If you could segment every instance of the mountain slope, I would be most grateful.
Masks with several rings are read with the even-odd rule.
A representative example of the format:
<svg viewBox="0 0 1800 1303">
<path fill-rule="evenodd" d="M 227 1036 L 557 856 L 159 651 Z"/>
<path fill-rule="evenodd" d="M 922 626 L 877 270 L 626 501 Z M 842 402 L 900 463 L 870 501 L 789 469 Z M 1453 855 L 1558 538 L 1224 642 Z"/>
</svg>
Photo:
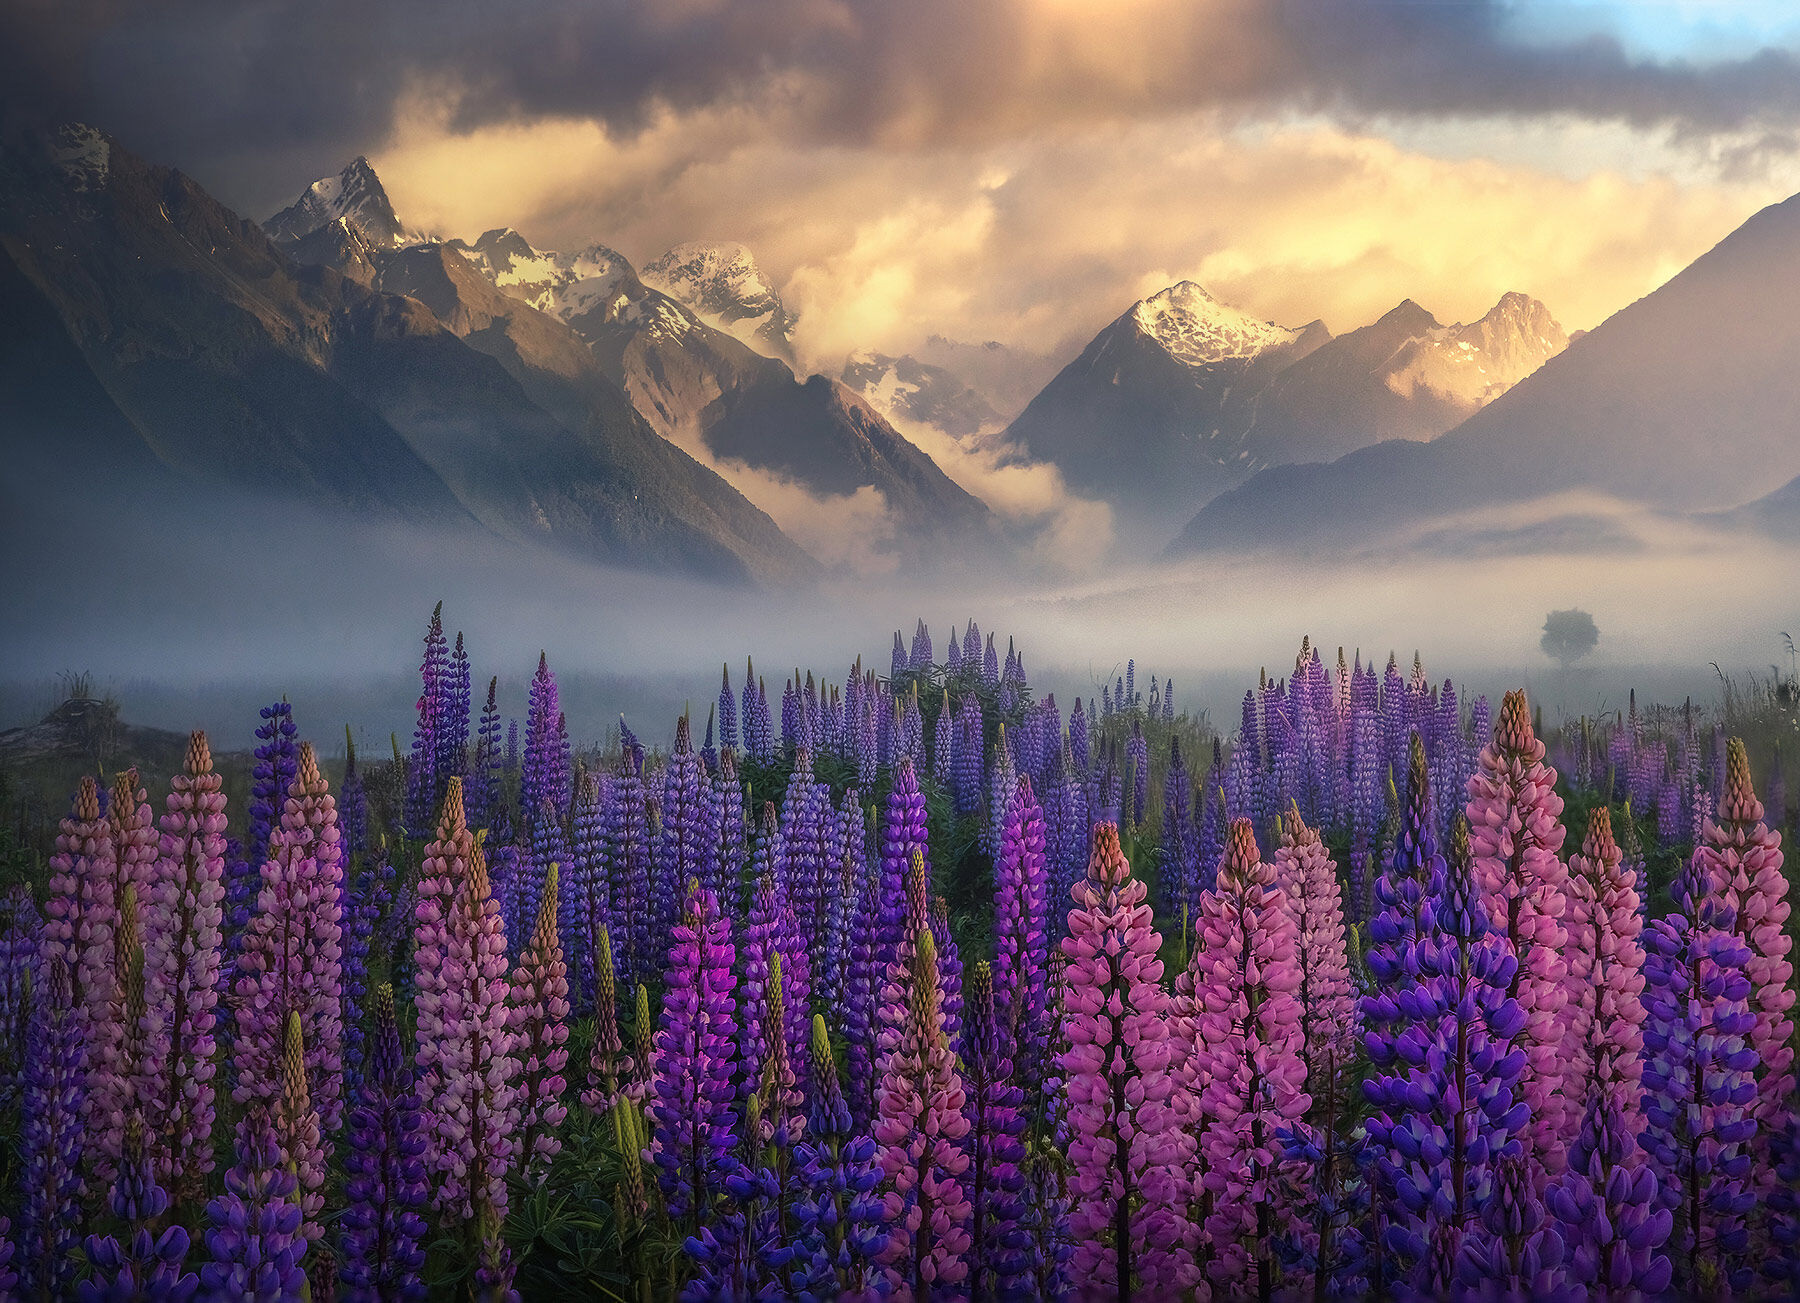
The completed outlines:
<svg viewBox="0 0 1800 1303">
<path fill-rule="evenodd" d="M 1399 541 L 1407 528 L 1462 510 L 1517 502 L 1567 490 L 1595 492 L 1657 507 L 1699 511 L 1757 498 L 1800 473 L 1800 441 L 1794 438 L 1794 412 L 1800 411 L 1800 333 L 1793 325 L 1793 304 L 1800 289 L 1800 200 L 1799 196 L 1763 210 L 1663 286 L 1608 319 L 1448 434 L 1428 444 L 1398 444 L 1359 451 L 1332 463 L 1269 470 L 1199 511 L 1171 549 L 1179 552 L 1238 546 L 1253 523 L 1263 544 L 1307 546 L 1359 537 L 1378 543 Z M 1377 520 L 1385 532 L 1371 538 L 1368 524 Z"/>
<path fill-rule="evenodd" d="M 1191 513 L 1191 506 L 1239 480 L 1253 468 L 1252 452 L 1228 418 L 1233 390 L 1253 389 L 1330 338 L 1321 324 L 1295 330 L 1260 321 L 1219 302 L 1199 286 L 1184 281 L 1138 303 L 1105 329 L 1035 397 L 1008 429 L 1006 438 L 1033 458 L 1057 463 L 1072 488 L 1111 500 L 1127 516 L 1159 522 Z"/>
<path fill-rule="evenodd" d="M 1057 462 L 1074 485 L 1107 497 L 1140 539 L 1165 538 L 1196 506 L 1268 466 L 1326 459 L 1391 438 L 1429 440 L 1450 429 L 1564 347 L 1567 339 L 1543 305 L 1521 294 L 1508 294 L 1478 322 L 1445 326 L 1409 299 L 1374 323 L 1335 338 L 1318 321 L 1296 331 L 1257 320 L 1185 282 L 1140 302 L 1110 326 L 1028 406 L 1006 434 L 1022 451 Z"/>
<path fill-rule="evenodd" d="M 1370 325 L 1340 335 L 1280 372 L 1255 398 L 1247 438 L 1262 466 L 1329 459 L 1386 439 L 1430 440 L 1448 431 L 1567 346 L 1567 337 L 1542 304 L 1519 293 L 1509 293 L 1475 324 L 1444 326 L 1410 298 Z"/>
<path fill-rule="evenodd" d="M 811 571 L 810 562 L 730 487 L 659 440 L 613 394 L 618 420 L 571 430 L 536 403 L 499 361 L 465 345 L 416 300 L 378 292 L 327 267 L 296 265 L 253 224 L 231 214 L 181 173 L 149 166 L 94 132 L 104 167 L 73 169 L 58 160 L 70 130 L 43 147 L 10 148 L 0 160 L 0 244 L 19 278 L 45 302 L 112 405 L 170 470 L 195 483 L 233 485 L 329 508 L 448 528 L 482 527 L 505 538 L 539 540 L 588 559 L 736 577 L 784 578 Z M 367 241 L 342 240 L 361 254 Z"/>
<path fill-rule="evenodd" d="M 512 298 L 544 307 L 584 339 L 601 367 L 658 433 L 697 455 L 774 474 L 815 494 L 846 495 L 870 486 L 883 495 L 908 552 L 947 550 L 964 532 L 989 528 L 988 510 L 866 404 L 835 382 L 816 377 L 801 382 L 785 362 L 757 353 L 737 338 L 702 321 L 685 305 L 643 282 L 623 257 L 599 244 L 573 256 L 536 250 L 510 230 L 488 232 L 467 247 L 471 263 Z"/>
</svg>

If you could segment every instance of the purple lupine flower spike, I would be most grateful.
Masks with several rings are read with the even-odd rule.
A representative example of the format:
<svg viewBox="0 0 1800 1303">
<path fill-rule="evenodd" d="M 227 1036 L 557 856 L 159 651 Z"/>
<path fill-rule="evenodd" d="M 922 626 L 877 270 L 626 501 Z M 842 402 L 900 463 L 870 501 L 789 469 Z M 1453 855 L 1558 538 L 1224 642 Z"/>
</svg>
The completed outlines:
<svg viewBox="0 0 1800 1303">
<path fill-rule="evenodd" d="M 1792 938 L 1787 934 L 1789 883 L 1784 871 L 1780 834 L 1764 822 L 1765 811 L 1753 788 L 1746 747 L 1735 737 L 1728 744 L 1724 791 L 1715 820 L 1704 825 L 1695 854 L 1696 865 L 1722 893 L 1733 916 L 1735 933 L 1750 953 L 1744 971 L 1751 984 L 1749 1002 L 1756 1024 L 1749 1040 L 1757 1058 L 1757 1096 L 1753 1113 L 1759 1129 L 1753 1149 L 1757 1162 L 1759 1191 L 1766 1193 L 1773 1185 L 1774 1173 L 1768 1146 L 1782 1126 L 1795 1087 Z"/>
<path fill-rule="evenodd" d="M 993 979 L 998 1052 L 1008 1060 L 1030 1099 L 1035 1100 L 1043 1082 L 1050 1032 L 1046 1012 L 1047 993 L 1049 889 L 1045 821 L 1028 776 L 1020 776 L 1007 806 L 995 874 L 995 923 L 996 957 Z"/>
<path fill-rule="evenodd" d="M 283 1093 L 283 1048 L 289 1014 L 301 1018 L 308 1092 L 326 1137 L 334 1133 L 341 1117 L 342 1009 L 340 904 L 342 860 L 335 806 L 309 744 L 302 744 L 298 766 L 263 873 L 256 914 L 245 937 L 232 996 L 237 1021 L 233 1049 L 238 1081 L 233 1095 L 249 1119 L 271 1115 Z M 323 1181 L 323 1164 L 316 1173 L 299 1173 L 308 1200 L 321 1198 L 311 1176 Z"/>
<path fill-rule="evenodd" d="M 734 1146 L 731 1124 L 734 1060 L 732 1033 L 737 1009 L 732 972 L 735 957 L 728 920 L 721 917 L 711 893 L 691 882 L 681 922 L 676 926 L 669 962 L 660 1030 L 656 1033 L 653 1093 L 647 1112 L 654 1135 L 650 1148 L 669 1216 L 678 1228 L 693 1236 L 705 1225 L 721 1191 L 721 1162 Z"/>
<path fill-rule="evenodd" d="M 307 1281 L 299 1262 L 305 1250 L 295 1177 L 280 1164 L 278 1151 L 267 1135 L 252 1133 L 238 1164 L 225 1173 L 225 1193 L 214 1198 L 205 1210 L 208 1227 L 205 1236 L 210 1260 L 202 1266 L 200 1298 L 205 1303 L 299 1303 L 307 1297 Z"/>
<path fill-rule="evenodd" d="M 970 1159 L 966 1183 L 971 1209 L 969 1254 L 972 1293 L 979 1298 L 1017 1299 L 1029 1293 L 1031 1263 L 1026 1252 L 1024 1181 L 1021 1164 L 1025 1156 L 1024 1092 L 1015 1082 L 1005 1036 L 998 1020 L 992 971 L 985 960 L 976 964 L 967 990 L 963 1062 Z"/>
<path fill-rule="evenodd" d="M 1092 1296 L 1129 1297 L 1134 1280 L 1152 1297 L 1178 1297 L 1197 1280 L 1189 1206 L 1192 1182 L 1181 1179 L 1191 1155 L 1171 1064 L 1169 998 L 1161 985 L 1160 936 L 1154 928 L 1143 882 L 1132 876 L 1112 823 L 1094 825 L 1088 877 L 1076 886 L 1063 953 L 1067 960 L 1062 1029 L 1065 1048 L 1058 1062 L 1066 1078 L 1070 1207 L 1069 1229 L 1076 1242 L 1070 1272 Z"/>
<path fill-rule="evenodd" d="M 567 979 L 557 921 L 557 867 L 553 864 L 534 932 L 512 977 L 512 999 L 509 1014 L 518 1066 L 517 1090 L 520 1113 L 519 1165 L 527 1181 L 540 1182 L 561 1149 L 559 1129 L 567 1112 L 562 1100 L 565 1084 L 569 1008 Z"/>
<path fill-rule="evenodd" d="M 158 1032 L 149 1038 L 148 1090 L 144 1105 L 156 1177 L 178 1203 L 197 1202 L 215 1162 L 212 1143 L 218 986 L 221 956 L 226 816 L 222 780 L 214 770 L 205 733 L 191 734 L 184 773 L 174 776 L 161 824 L 160 860 L 148 900 L 145 957 L 146 1001 L 158 1014 Z"/>
<path fill-rule="evenodd" d="M 967 1275 L 969 1205 L 963 1181 L 970 1160 L 962 1144 L 968 1133 L 964 1094 L 944 1032 L 936 949 L 931 930 L 922 917 L 925 887 L 922 857 L 915 852 L 908 888 L 911 931 L 900 960 L 890 964 L 882 998 L 883 1050 L 874 1131 L 889 1235 L 878 1254 L 891 1290 L 901 1298 L 929 1295 L 938 1282 L 953 1290 Z"/>
<path fill-rule="evenodd" d="M 24 1071 L 22 1125 L 20 1141 L 22 1178 L 18 1231 L 18 1265 L 23 1297 L 66 1298 L 78 1266 L 73 1256 L 81 1214 L 86 1074 L 85 1022 L 74 1005 L 68 965 L 60 953 L 49 952 L 38 970 L 43 974 L 42 991 L 34 998 Z"/>
<path fill-rule="evenodd" d="M 420 878 L 415 943 L 417 1024 L 415 1057 L 433 1121 L 427 1164 L 435 1179 L 435 1199 L 446 1224 L 473 1240 L 484 1207 L 504 1216 L 507 1175 L 515 1155 L 518 1114 L 513 1085 L 517 1070 L 506 1004 L 509 991 L 505 937 L 480 846 L 465 824 L 460 778 L 449 781 L 436 839 L 428 846 Z"/>
<path fill-rule="evenodd" d="M 421 1276 L 426 1256 L 421 1244 L 425 1233 L 427 1124 L 410 1068 L 404 1062 L 391 985 L 383 984 L 373 991 L 369 1062 L 350 1112 L 344 1154 L 346 1206 L 342 1216 L 341 1292 L 346 1303 L 422 1303 L 427 1295 Z"/>
</svg>

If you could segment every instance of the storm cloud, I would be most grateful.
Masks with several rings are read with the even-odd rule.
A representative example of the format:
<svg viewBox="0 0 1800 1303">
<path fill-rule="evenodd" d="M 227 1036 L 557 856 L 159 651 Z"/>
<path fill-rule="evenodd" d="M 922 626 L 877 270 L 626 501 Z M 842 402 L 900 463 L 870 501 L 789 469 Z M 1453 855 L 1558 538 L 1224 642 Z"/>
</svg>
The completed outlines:
<svg viewBox="0 0 1800 1303">
<path fill-rule="evenodd" d="M 1423 4 L 1378 0 L 1129 0 L 1103 5 L 1057 0 L 755 0 L 529 0 L 512 4 L 323 0 L 174 0 L 162 4 L 114 0 L 18 0 L 0 10 L 0 83 L 33 112 L 96 119 L 151 156 L 176 159 L 229 200 L 258 215 L 289 196 L 294 176 L 316 174 L 387 139 L 407 98 L 425 91 L 444 102 L 452 131 L 545 117 L 588 119 L 629 135 L 669 111 L 747 108 L 790 143 L 904 149 L 978 146 L 1058 128 L 1157 117 L 1203 107 L 1245 114 L 1315 112 L 1354 122 L 1376 115 L 1573 115 L 1699 135 L 1746 132 L 1766 150 L 1800 117 L 1800 62 L 1790 50 L 1767 48 L 1707 62 L 1652 60 L 1604 33 L 1523 40 L 1502 0 Z"/>
</svg>

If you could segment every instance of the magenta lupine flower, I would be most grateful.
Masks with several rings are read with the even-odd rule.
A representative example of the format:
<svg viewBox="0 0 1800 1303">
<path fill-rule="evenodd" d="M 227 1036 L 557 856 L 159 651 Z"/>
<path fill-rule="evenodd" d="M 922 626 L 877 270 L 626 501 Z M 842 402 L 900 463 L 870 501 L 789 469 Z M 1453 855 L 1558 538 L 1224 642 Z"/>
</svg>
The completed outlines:
<svg viewBox="0 0 1800 1303">
<path fill-rule="evenodd" d="M 425 1155 L 427 1146 L 426 1121 L 411 1072 L 404 1061 L 391 988 L 384 983 L 373 991 L 369 1063 L 349 1113 L 344 1160 L 346 1174 L 341 1277 L 346 1303 L 423 1303 L 427 1293 L 420 1277 L 426 1257 L 420 1243 L 427 1229 L 422 1214 L 427 1204 Z"/>
<path fill-rule="evenodd" d="M 1041 1086 L 1050 1031 L 1046 1016 L 1046 978 L 1049 948 L 1047 922 L 1049 909 L 1045 822 L 1029 778 L 1020 777 L 1008 802 L 995 869 L 995 922 L 996 960 L 992 977 L 998 1052 L 1008 1059 L 1029 1096 L 1034 1098 Z"/>
<path fill-rule="evenodd" d="M 342 1040 L 341 911 L 342 858 L 335 806 L 309 744 L 302 744 L 297 769 L 262 875 L 256 913 L 243 940 L 232 997 L 236 1017 L 233 1056 L 237 1080 L 233 1095 L 248 1116 L 273 1111 L 282 1094 L 282 1051 L 288 1014 L 299 1015 L 303 1035 L 309 1095 L 328 1137 L 341 1121 Z"/>
<path fill-rule="evenodd" d="M 463 818 L 462 781 L 452 777 L 446 791 L 436 839 L 426 849 L 420 876 L 413 953 L 418 1020 L 414 1032 L 421 1093 L 432 1116 L 428 1165 L 436 1180 L 435 1199 L 446 1222 L 469 1238 L 483 1205 L 506 1215 L 506 1173 L 513 1163 L 519 1114 L 512 1084 L 518 1070 L 507 1014 L 506 934 L 488 882 L 486 860 Z"/>
<path fill-rule="evenodd" d="M 81 1215 L 86 1073 L 85 1021 L 73 1004 L 68 966 L 61 954 L 49 954 L 41 964 L 42 990 L 34 997 L 24 1067 L 20 1147 L 21 1179 L 18 1236 L 18 1265 L 23 1297 L 50 1299 L 66 1297 L 78 1265 L 73 1257 Z M 92 793 L 90 779 L 83 782 L 84 793 Z"/>
<path fill-rule="evenodd" d="M 109 1184 L 116 1178 L 124 1153 L 127 1130 L 134 1121 L 141 1125 L 151 1084 L 146 1076 L 148 1011 L 145 996 L 141 914 L 135 882 L 123 883 L 114 935 L 113 996 L 108 1006 L 107 1023 L 112 1032 L 89 1057 L 86 1146 L 95 1182 Z"/>
<path fill-rule="evenodd" d="M 1555 793 L 1556 772 L 1544 762 L 1545 747 L 1535 735 L 1524 692 L 1512 691 L 1506 694 L 1492 742 L 1481 752 L 1477 773 L 1469 780 L 1467 809 L 1476 880 L 1490 924 L 1519 961 L 1513 993 L 1527 1019 L 1516 1043 L 1527 1052 L 1521 1097 L 1531 1110 L 1531 1122 L 1523 1138 L 1541 1191 L 1545 1177 L 1561 1171 L 1580 1116 L 1581 1100 L 1571 1100 L 1561 1087 L 1564 1064 L 1562 1009 L 1567 999 L 1566 930 L 1563 923 L 1567 869 L 1558 857 L 1564 836 L 1561 798 Z"/>
<path fill-rule="evenodd" d="M 670 1218 L 686 1235 L 696 1235 L 707 1223 L 722 1191 L 722 1165 L 734 1146 L 731 1115 L 734 1098 L 734 1026 L 737 1014 L 732 971 L 735 958 L 729 921 L 720 916 L 715 898 L 696 882 L 690 884 L 681 922 L 675 928 L 660 1027 L 655 1036 L 653 1081 L 647 1116 L 653 1132 L 650 1150 Z"/>
<path fill-rule="evenodd" d="M 148 1038 L 147 1091 L 144 1105 L 157 1178 L 179 1204 L 197 1200 L 213 1167 L 214 1078 L 217 1070 L 215 1026 L 224 893 L 225 799 L 204 732 L 191 734 L 184 774 L 175 775 L 161 821 L 161 855 L 147 904 L 145 959 L 146 999 L 157 1018 L 157 1032 Z"/>
<path fill-rule="evenodd" d="M 964 1094 L 944 1032 L 936 948 L 928 926 L 916 927 L 908 943 L 910 965 L 892 964 L 883 994 L 882 1052 L 874 1132 L 888 1229 L 887 1243 L 877 1251 L 894 1299 L 928 1299 L 940 1287 L 952 1295 L 967 1275 L 970 1206 L 962 1183 L 970 1161 L 963 1144 L 968 1132 Z"/>
<path fill-rule="evenodd" d="M 1768 1145 L 1784 1124 L 1794 1088 L 1794 966 L 1789 956 L 1793 941 L 1786 930 L 1790 910 L 1780 834 L 1764 824 L 1764 809 L 1753 788 L 1746 749 L 1740 739 L 1730 740 L 1724 789 L 1716 820 L 1705 823 L 1694 860 L 1733 912 L 1735 933 L 1750 951 L 1744 972 L 1750 983 L 1749 1004 L 1757 1022 L 1749 1038 L 1757 1057 L 1757 1098 L 1752 1112 L 1759 1128 L 1755 1145 L 1759 1191 L 1768 1191 L 1775 1178 Z"/>
<path fill-rule="evenodd" d="M 1298 999 L 1309 1091 L 1316 1094 L 1355 1057 L 1357 1023 L 1354 993 L 1349 972 L 1340 885 L 1334 861 L 1318 835 L 1294 809 L 1283 823 L 1279 847 L 1274 856 L 1275 880 L 1293 912 L 1297 928 L 1295 958 L 1299 971 Z"/>
<path fill-rule="evenodd" d="M 94 777 L 83 776 L 70 814 L 62 820 L 50 866 L 51 873 L 44 931 L 44 963 L 62 962 L 70 987 L 70 1007 L 86 1044 L 87 1028 L 105 1017 L 106 1003 L 112 996 L 113 933 L 116 923 L 114 848 L 110 825 L 101 813 L 98 788 Z"/>
<path fill-rule="evenodd" d="M 302 1025 L 299 1013 L 290 1011 L 286 1020 L 280 1067 L 282 1091 L 269 1118 L 270 1134 L 287 1169 L 296 1175 L 298 1200 L 302 1213 L 301 1236 L 309 1245 L 322 1239 L 323 1230 L 319 1220 L 324 1203 L 326 1157 L 319 1116 L 310 1098 Z M 252 1119 L 251 1131 L 259 1124 Z"/>
<path fill-rule="evenodd" d="M 1298 994 L 1301 982 L 1297 909 L 1278 884 L 1276 865 L 1260 861 L 1250 821 L 1234 820 L 1215 888 L 1201 897 L 1196 946 L 1188 976 L 1192 1045 L 1186 1077 L 1199 1092 L 1198 1107 L 1205 1124 L 1200 1139 L 1203 1173 L 1199 1186 L 1213 1197 L 1203 1234 L 1212 1258 L 1208 1279 L 1231 1295 L 1273 1278 L 1272 1236 L 1288 1232 L 1293 1215 L 1277 1170 L 1283 1149 L 1276 1133 L 1302 1119 L 1311 1102 L 1306 1092 L 1306 1040 Z"/>
<path fill-rule="evenodd" d="M 561 1149 L 559 1130 L 567 1111 L 561 1099 L 565 1086 L 569 1007 L 566 971 L 557 924 L 557 866 L 552 865 L 535 930 L 512 977 L 512 1001 L 509 1014 L 518 1066 L 519 1164 L 527 1180 L 540 1181 Z"/>
<path fill-rule="evenodd" d="M 1186 1211 L 1192 1192 L 1191 1149 L 1170 1094 L 1178 1085 L 1167 993 L 1162 989 L 1161 939 L 1153 925 L 1144 884 L 1133 877 L 1119 845 L 1116 825 L 1106 822 L 1094 825 L 1088 877 L 1076 887 L 1062 952 L 1067 959 L 1062 1030 L 1066 1048 L 1058 1059 L 1065 1077 L 1067 1154 L 1071 1166 L 1069 1228 L 1076 1244 L 1069 1272 L 1083 1298 L 1128 1298 L 1136 1285 L 1150 1298 L 1175 1298 L 1195 1282 L 1194 1231 Z"/>
<path fill-rule="evenodd" d="M 1627 1165 L 1635 1167 L 1642 1161 L 1635 1142 L 1643 1127 L 1642 1101 L 1644 952 L 1641 939 L 1643 920 L 1634 879 L 1612 837 L 1609 811 L 1602 805 L 1593 810 L 1581 851 L 1570 856 L 1567 917 L 1569 997 L 1565 1009 L 1564 1092 L 1584 1113 L 1598 1099 L 1599 1118 L 1628 1143 Z"/>
</svg>

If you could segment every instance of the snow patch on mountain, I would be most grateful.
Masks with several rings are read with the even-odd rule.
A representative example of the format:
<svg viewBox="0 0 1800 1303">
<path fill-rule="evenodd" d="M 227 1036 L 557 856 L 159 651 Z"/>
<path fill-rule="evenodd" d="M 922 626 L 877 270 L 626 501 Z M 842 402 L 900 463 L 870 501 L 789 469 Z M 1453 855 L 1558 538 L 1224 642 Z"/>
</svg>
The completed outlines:
<svg viewBox="0 0 1800 1303">
<path fill-rule="evenodd" d="M 1568 346 L 1569 338 L 1542 303 L 1519 292 L 1509 292 L 1479 321 L 1430 330 L 1401 349 L 1386 370 L 1384 384 L 1401 397 L 1412 398 L 1423 391 L 1448 402 L 1474 408 L 1485 406 Z"/>
<path fill-rule="evenodd" d="M 923 423 L 958 439 L 998 430 L 1005 420 L 983 396 L 944 368 L 923 363 L 910 355 L 895 356 L 864 350 L 849 356 L 839 378 L 858 393 L 892 423 Z"/>
<path fill-rule="evenodd" d="M 1260 320 L 1232 306 L 1219 302 L 1202 287 L 1184 280 L 1136 303 L 1129 315 L 1132 325 L 1176 360 L 1198 370 L 1227 361 L 1248 359 L 1293 342 L 1300 332 Z"/>
<path fill-rule="evenodd" d="M 53 152 L 57 167 L 72 189 L 83 192 L 93 192 L 104 188 L 109 174 L 111 146 L 107 138 L 98 129 L 83 123 L 68 123 L 58 129 L 54 137 Z"/>
<path fill-rule="evenodd" d="M 689 242 L 677 245 L 644 266 L 641 273 L 644 282 L 686 305 L 708 323 L 732 334 L 755 349 L 792 358 L 791 338 L 795 320 L 747 247 L 736 242 Z"/>
</svg>

